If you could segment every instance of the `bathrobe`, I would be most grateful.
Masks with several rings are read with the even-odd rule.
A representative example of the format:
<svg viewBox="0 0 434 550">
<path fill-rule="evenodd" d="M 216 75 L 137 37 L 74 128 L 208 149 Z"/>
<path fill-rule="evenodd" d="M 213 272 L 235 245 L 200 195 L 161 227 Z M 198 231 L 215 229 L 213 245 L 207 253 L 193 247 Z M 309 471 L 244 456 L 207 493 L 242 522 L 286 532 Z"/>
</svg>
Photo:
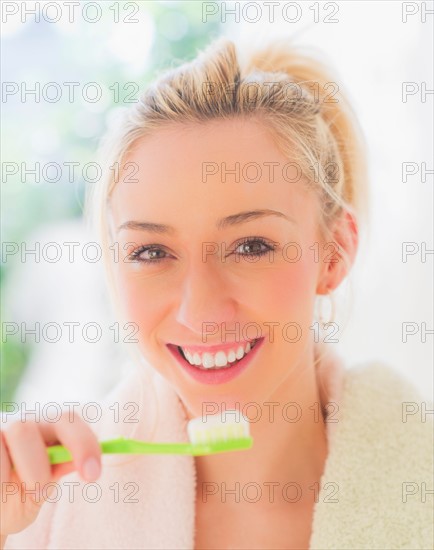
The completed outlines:
<svg viewBox="0 0 434 550">
<path fill-rule="evenodd" d="M 316 370 L 321 403 L 331 402 L 326 419 L 328 452 L 313 515 L 310 550 L 391 549 L 428 549 L 434 547 L 433 518 L 433 420 L 428 411 L 433 405 L 425 401 L 409 380 L 386 364 L 374 361 L 346 367 L 341 357 L 333 351 L 320 361 Z M 102 455 L 102 476 L 94 483 L 85 483 L 75 471 L 61 478 L 56 489 L 42 505 L 36 521 L 21 532 L 7 538 L 5 549 L 130 549 L 194 549 L 196 483 L 194 458 L 190 456 L 166 455 Z M 121 436 L 153 441 L 183 442 L 188 440 L 185 409 L 174 390 L 157 372 L 149 367 L 134 368 L 105 399 L 106 408 L 101 417 L 92 427 L 101 440 Z"/>
</svg>

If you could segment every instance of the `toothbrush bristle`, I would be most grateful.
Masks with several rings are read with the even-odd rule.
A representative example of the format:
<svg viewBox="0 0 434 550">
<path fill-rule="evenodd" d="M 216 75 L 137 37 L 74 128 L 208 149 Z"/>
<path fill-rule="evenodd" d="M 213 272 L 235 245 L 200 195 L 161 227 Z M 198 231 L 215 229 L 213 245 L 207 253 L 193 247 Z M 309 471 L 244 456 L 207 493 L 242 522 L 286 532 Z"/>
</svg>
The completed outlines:
<svg viewBox="0 0 434 550">
<path fill-rule="evenodd" d="M 209 444 L 246 438 L 250 437 L 249 426 L 249 422 L 237 411 L 225 411 L 225 414 L 208 415 L 190 420 L 187 427 L 189 439 L 192 444 Z"/>
</svg>

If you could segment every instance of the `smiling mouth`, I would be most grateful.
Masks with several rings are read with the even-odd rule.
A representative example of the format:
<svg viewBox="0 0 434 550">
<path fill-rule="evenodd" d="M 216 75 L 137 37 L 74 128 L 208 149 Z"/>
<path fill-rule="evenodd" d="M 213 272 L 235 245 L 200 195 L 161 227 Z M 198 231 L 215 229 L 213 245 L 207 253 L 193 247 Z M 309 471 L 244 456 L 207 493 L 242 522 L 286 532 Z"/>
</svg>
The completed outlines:
<svg viewBox="0 0 434 550">
<path fill-rule="evenodd" d="M 196 353 L 192 354 L 184 351 L 180 346 L 175 346 L 183 360 L 191 366 L 203 371 L 217 371 L 231 368 L 235 366 L 245 358 L 255 347 L 258 342 L 262 338 L 258 338 L 243 346 L 239 345 L 238 348 L 234 347 L 234 349 L 228 352 L 219 351 L 216 353 L 210 353 L 206 352 L 202 353 Z"/>
</svg>

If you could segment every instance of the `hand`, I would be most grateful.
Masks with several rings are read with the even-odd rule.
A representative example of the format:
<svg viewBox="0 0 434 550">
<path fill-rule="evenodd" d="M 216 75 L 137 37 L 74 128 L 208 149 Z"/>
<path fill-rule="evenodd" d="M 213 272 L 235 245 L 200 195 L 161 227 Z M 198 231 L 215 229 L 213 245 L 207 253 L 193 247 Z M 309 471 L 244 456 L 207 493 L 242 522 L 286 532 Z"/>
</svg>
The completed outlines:
<svg viewBox="0 0 434 550">
<path fill-rule="evenodd" d="M 92 482 L 99 478 L 101 470 L 101 448 L 96 436 L 90 427 L 78 414 L 64 411 L 57 422 L 15 421 L 0 432 L 1 496 L 1 536 L 2 548 L 7 535 L 19 532 L 29 526 L 36 518 L 42 505 L 55 489 L 54 484 L 44 489 L 45 484 L 58 481 L 62 476 L 77 470 L 84 481 Z M 50 464 L 46 447 L 55 444 L 62 444 L 70 450 L 73 458 L 72 462 L 55 465 Z"/>
</svg>

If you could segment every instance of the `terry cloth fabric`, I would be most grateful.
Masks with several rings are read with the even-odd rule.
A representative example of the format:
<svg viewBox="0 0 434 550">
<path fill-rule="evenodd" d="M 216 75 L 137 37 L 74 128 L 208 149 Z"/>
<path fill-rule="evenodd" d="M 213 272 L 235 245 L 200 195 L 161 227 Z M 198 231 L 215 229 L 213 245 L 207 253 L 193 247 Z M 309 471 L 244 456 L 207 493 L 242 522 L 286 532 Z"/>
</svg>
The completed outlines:
<svg viewBox="0 0 434 550">
<path fill-rule="evenodd" d="M 338 355 L 329 352 L 316 366 L 322 404 L 331 401 L 339 406 L 326 409 L 333 412 L 326 425 L 329 448 L 313 518 L 309 550 L 424 549 L 433 548 L 433 482 L 433 421 L 421 415 L 421 407 L 432 408 L 430 403 L 423 403 L 420 394 L 408 380 L 385 364 L 370 362 L 347 369 Z M 36 521 L 22 532 L 8 537 L 5 548 L 9 550 L 40 549 L 111 549 L 194 550 L 196 477 L 193 457 L 172 455 L 102 455 L 103 471 L 96 484 L 85 484 L 75 471 L 59 480 L 60 490 L 44 503 Z M 140 369 L 133 367 L 130 374 L 106 399 L 107 407 L 102 420 L 93 427 L 101 440 L 119 436 L 155 441 L 187 442 L 187 420 L 183 406 L 173 388 L 155 371 L 149 367 Z M 118 402 L 119 422 L 115 422 L 113 404 Z M 136 423 L 126 423 L 127 418 L 141 420 Z M 403 408 L 413 414 L 403 417 Z"/>
</svg>

